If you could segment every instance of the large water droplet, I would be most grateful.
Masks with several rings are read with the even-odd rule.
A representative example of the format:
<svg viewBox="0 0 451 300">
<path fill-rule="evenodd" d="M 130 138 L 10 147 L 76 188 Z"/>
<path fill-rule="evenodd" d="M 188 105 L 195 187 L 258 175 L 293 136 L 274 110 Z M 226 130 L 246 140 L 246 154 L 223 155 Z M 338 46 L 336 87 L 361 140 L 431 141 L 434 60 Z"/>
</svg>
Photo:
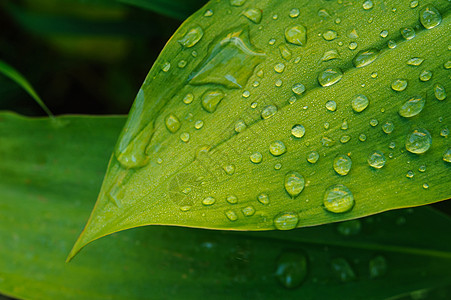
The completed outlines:
<svg viewBox="0 0 451 300">
<path fill-rule="evenodd" d="M 328 68 L 319 73 L 318 77 L 318 81 L 320 85 L 324 87 L 333 85 L 334 84 L 341 80 L 343 75 L 342 71 L 338 68 Z"/>
<path fill-rule="evenodd" d="M 308 265 L 307 258 L 302 252 L 296 251 L 298 252 L 286 252 L 282 254 L 279 258 L 277 262 L 277 268 L 275 274 L 278 280 L 285 288 L 292 289 L 300 286 L 305 279 L 307 275 L 308 271 Z"/>
<path fill-rule="evenodd" d="M 376 151 L 369 155 L 368 160 L 367 160 L 369 165 L 373 168 L 377 169 L 381 169 L 385 164 L 386 163 L 386 159 L 383 152 L 379 151 Z"/>
<path fill-rule="evenodd" d="M 297 25 L 290 27 L 286 28 L 285 33 L 285 35 L 286 41 L 292 44 L 296 45 L 303 46 L 306 44 L 307 36 L 307 29 L 302 25 Z"/>
<path fill-rule="evenodd" d="M 275 140 L 277 141 L 274 141 L 270 144 L 269 149 L 270 153 L 274 156 L 279 156 L 283 154 L 287 151 L 285 144 L 281 141 Z"/>
<path fill-rule="evenodd" d="M 424 70 L 420 73 L 419 78 L 420 80 L 424 82 L 429 81 L 432 77 L 432 72 L 428 70 Z"/>
<path fill-rule="evenodd" d="M 352 161 L 351 158 L 346 155 L 337 155 L 334 160 L 333 165 L 334 170 L 340 175 L 344 176 L 348 174 L 351 169 L 352 165 Z"/>
<path fill-rule="evenodd" d="M 252 8 L 243 12 L 243 15 L 253 22 L 257 24 L 261 22 L 262 16 L 262 12 L 260 9 Z"/>
<path fill-rule="evenodd" d="M 430 147 L 432 143 L 432 138 L 430 134 L 426 129 L 422 128 L 417 128 L 419 129 L 416 129 L 407 136 L 406 142 L 405 146 L 408 151 L 412 153 L 419 154 L 425 153 Z"/>
<path fill-rule="evenodd" d="M 417 115 L 423 110 L 425 103 L 425 98 L 424 98 L 420 96 L 414 96 L 405 102 L 400 108 L 398 112 L 400 116 L 407 118 L 409 118 Z"/>
<path fill-rule="evenodd" d="M 413 66 L 417 66 L 421 65 L 424 61 L 425 59 L 421 57 L 412 57 L 414 58 L 410 58 L 407 62 L 408 65 Z"/>
<path fill-rule="evenodd" d="M 354 271 L 346 259 L 342 258 L 335 258 L 337 259 L 333 259 L 331 263 L 331 267 L 333 271 L 339 279 L 343 282 L 347 282 L 352 281 L 356 279 L 356 276 Z"/>
<path fill-rule="evenodd" d="M 261 113 L 261 118 L 263 119 L 267 119 L 275 115 L 278 109 L 277 108 L 275 105 L 266 105 L 268 106 L 264 107 Z"/>
<path fill-rule="evenodd" d="M 297 197 L 302 191 L 303 190 L 305 185 L 305 181 L 302 175 L 297 172 L 293 171 L 290 172 L 286 174 L 284 183 L 285 189 L 289 195 L 293 198 Z"/>
<path fill-rule="evenodd" d="M 387 263 L 386 259 L 382 256 L 379 255 L 370 260 L 369 265 L 369 269 L 370 277 L 373 278 L 377 278 L 382 276 L 386 274 L 387 268 Z"/>
<path fill-rule="evenodd" d="M 171 133 L 175 133 L 176 132 L 180 129 L 181 125 L 181 124 L 178 118 L 173 114 L 169 114 L 165 119 L 165 124 L 167 128 Z"/>
<path fill-rule="evenodd" d="M 348 211 L 352 209 L 355 203 L 353 195 L 349 189 L 345 186 L 341 184 L 337 184 L 327 188 L 325 193 L 323 202 L 325 209 L 330 212 L 337 213 L 343 213 Z"/>
<path fill-rule="evenodd" d="M 207 112 L 212 113 L 216 111 L 217 107 L 221 101 L 224 97 L 224 93 L 222 91 L 218 90 L 208 90 L 203 94 L 202 99 L 202 106 Z"/>
<path fill-rule="evenodd" d="M 353 62 L 354 66 L 358 68 L 366 66 L 370 64 L 376 60 L 379 54 L 379 50 L 375 49 L 368 49 L 370 50 L 362 51 L 358 52 L 356 56 L 354 57 Z"/>
<path fill-rule="evenodd" d="M 423 26 L 427 29 L 431 29 L 437 26 L 441 23 L 442 19 L 440 12 L 434 7 L 432 6 L 425 6 L 420 12 L 420 21 Z"/>
<path fill-rule="evenodd" d="M 361 94 L 357 94 L 359 95 L 354 96 L 352 100 L 352 107 L 355 112 L 361 112 L 367 108 L 369 104 L 369 100 L 368 99 L 365 95 Z"/>
<path fill-rule="evenodd" d="M 437 100 L 441 101 L 446 99 L 447 95 L 446 96 L 446 91 L 444 86 L 438 83 L 434 85 L 434 94 Z"/>
<path fill-rule="evenodd" d="M 296 137 L 297 138 L 301 138 L 303 137 L 305 133 L 305 129 L 303 125 L 297 124 L 292 127 L 291 132 L 292 136 Z"/>
<path fill-rule="evenodd" d="M 290 230 L 296 228 L 297 225 L 299 221 L 299 216 L 295 213 L 290 213 L 282 213 L 278 215 L 274 218 L 274 225 L 276 229 L 281 230 Z"/>
<path fill-rule="evenodd" d="M 394 91 L 404 91 L 407 87 L 408 83 L 407 80 L 403 79 L 396 79 L 396 80 L 392 82 L 391 87 Z"/>
<path fill-rule="evenodd" d="M 192 47 L 198 43 L 201 39 L 202 38 L 204 33 L 201 27 L 197 26 L 192 28 L 185 34 L 183 38 L 178 41 L 181 45 L 188 48 Z"/>
</svg>

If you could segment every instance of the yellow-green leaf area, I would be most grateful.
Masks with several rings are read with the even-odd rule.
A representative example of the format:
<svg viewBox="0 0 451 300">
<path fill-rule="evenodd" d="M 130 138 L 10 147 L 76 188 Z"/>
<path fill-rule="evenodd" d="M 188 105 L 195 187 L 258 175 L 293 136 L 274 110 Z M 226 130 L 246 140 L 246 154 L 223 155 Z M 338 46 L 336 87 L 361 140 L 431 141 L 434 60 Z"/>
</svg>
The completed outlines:
<svg viewBox="0 0 451 300">
<path fill-rule="evenodd" d="M 71 256 L 89 242 L 110 233 L 134 227 L 155 224 L 237 230 L 270 230 L 309 226 L 357 218 L 392 209 L 422 205 L 450 198 L 450 162 L 442 157 L 450 146 L 448 135 L 451 115 L 450 99 L 440 96 L 450 90 L 449 45 L 450 20 L 448 0 L 436 0 L 412 8 L 409 1 L 394 0 L 382 3 L 376 2 L 370 10 L 358 3 L 319 1 L 249 1 L 237 7 L 228 1 L 213 1 L 186 21 L 169 42 L 151 70 L 139 92 L 111 159 L 97 203 L 85 229 L 72 251 Z M 179 42 L 190 29 L 199 26 L 204 34 L 192 47 L 186 48 Z M 405 103 L 416 96 L 424 100 L 424 106 L 407 117 L 399 113 Z M 263 13 L 257 23 L 243 16 L 244 12 L 257 8 Z M 177 116 L 181 127 L 176 131 L 167 129 L 167 116 Z M 304 181 L 302 189 L 290 179 L 288 193 L 286 187 L 286 174 L 295 174 Z M 343 173 L 335 161 L 338 156 L 352 162 Z M 305 131 L 301 137 L 292 136 L 292 127 L 301 123 Z M 392 83 L 401 78 L 409 83 L 404 89 L 392 89 Z M 375 153 L 386 160 L 383 165 L 368 159 Z M 328 31 L 336 31 L 336 38 L 329 40 L 321 36 Z M 215 11 L 214 15 L 207 18 L 202 15 L 206 8 Z M 161 69 L 166 63 L 179 67 L 182 60 L 183 68 Z M 405 28 L 411 28 L 416 33 L 405 39 Z M 355 95 L 363 95 L 366 103 L 356 103 Z M 266 117 L 266 107 L 276 107 L 270 117 Z M 297 6 L 300 15 L 290 16 L 290 11 Z M 260 194 L 266 194 L 270 201 L 258 201 Z M 407 63 L 419 57 L 422 61 L 420 65 Z M 302 93 L 292 88 L 303 85 Z M 334 103 L 334 109 L 328 109 L 327 103 Z M 424 80 L 425 71 L 431 76 Z"/>
</svg>

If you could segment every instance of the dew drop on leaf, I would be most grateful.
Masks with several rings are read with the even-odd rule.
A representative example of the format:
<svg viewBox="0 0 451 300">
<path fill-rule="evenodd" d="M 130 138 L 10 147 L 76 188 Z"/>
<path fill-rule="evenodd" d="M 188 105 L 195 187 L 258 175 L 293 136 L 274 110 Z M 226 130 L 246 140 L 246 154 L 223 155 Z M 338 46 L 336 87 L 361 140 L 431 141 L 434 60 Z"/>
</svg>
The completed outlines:
<svg viewBox="0 0 451 300">
<path fill-rule="evenodd" d="M 243 12 L 243 15 L 253 22 L 257 24 L 258 24 L 261 22 L 262 16 L 262 12 L 260 9 L 252 8 Z"/>
<path fill-rule="evenodd" d="M 300 25 L 297 25 L 286 28 L 285 33 L 285 37 L 286 41 L 290 43 L 295 45 L 302 46 L 306 45 L 307 37 L 307 30 L 304 26 L 299 24 Z"/>
<path fill-rule="evenodd" d="M 300 286 L 305 279 L 308 273 L 308 265 L 307 258 L 302 252 L 299 251 L 295 252 L 285 252 L 278 258 L 276 267 L 275 276 L 282 286 L 288 289 L 292 289 Z"/>
<path fill-rule="evenodd" d="M 165 119 L 165 124 L 167 128 L 171 133 L 175 133 L 176 132 L 180 129 L 181 125 L 181 124 L 178 118 L 173 114 L 169 114 Z"/>
<path fill-rule="evenodd" d="M 334 160 L 333 164 L 333 168 L 337 174 L 344 176 L 348 174 L 351 169 L 352 165 L 352 160 L 346 155 L 337 155 Z"/>
<path fill-rule="evenodd" d="M 231 221 L 235 221 L 239 218 L 238 217 L 235 211 L 231 210 L 229 210 L 225 212 L 226 217 Z"/>
<path fill-rule="evenodd" d="M 432 6 L 425 6 L 420 12 L 420 21 L 423 26 L 427 29 L 431 29 L 437 26 L 441 23 L 442 20 L 440 12 L 434 7 Z"/>
<path fill-rule="evenodd" d="M 434 85 L 434 94 L 437 100 L 441 101 L 446 99 L 447 95 L 446 96 L 446 91 L 443 85 L 442 85 L 438 83 Z"/>
<path fill-rule="evenodd" d="M 394 91 L 399 91 L 397 92 L 404 91 L 407 87 L 408 83 L 407 80 L 403 79 L 396 79 L 396 80 L 392 82 L 391 87 Z"/>
<path fill-rule="evenodd" d="M 395 127 L 393 123 L 389 121 L 385 122 L 382 126 L 382 130 L 385 132 L 383 133 L 389 134 L 393 132 L 394 128 Z"/>
<path fill-rule="evenodd" d="M 420 73 L 419 78 L 420 80 L 424 82 L 429 81 L 432 77 L 432 72 L 428 70 L 424 70 Z"/>
<path fill-rule="evenodd" d="M 337 38 L 337 36 L 338 36 L 336 31 L 332 30 L 328 30 L 322 34 L 323 38 L 327 41 L 331 41 Z"/>
<path fill-rule="evenodd" d="M 414 38 L 416 34 L 414 29 L 411 27 L 406 27 L 401 29 L 401 35 L 407 40 L 413 39 Z"/>
<path fill-rule="evenodd" d="M 303 137 L 305 133 L 305 129 L 303 125 L 297 124 L 291 128 L 291 132 L 292 136 L 293 136 L 297 138 L 301 138 Z"/>
<path fill-rule="evenodd" d="M 265 205 L 269 204 L 270 200 L 268 194 L 264 193 L 262 193 L 257 196 L 257 200 L 262 204 Z"/>
<path fill-rule="evenodd" d="M 353 63 L 356 68 L 360 68 L 366 66 L 370 64 L 376 60 L 379 54 L 379 50 L 375 49 L 368 49 L 370 50 L 361 51 L 357 53 L 353 60 Z"/>
<path fill-rule="evenodd" d="M 333 85 L 341 80 L 343 75 L 342 71 L 338 68 L 329 68 L 320 72 L 318 76 L 318 81 L 320 85 L 324 87 Z"/>
<path fill-rule="evenodd" d="M 192 28 L 185 34 L 183 38 L 178 41 L 182 46 L 188 48 L 192 47 L 198 43 L 201 39 L 203 37 L 204 33 L 201 27 L 197 26 Z"/>
<path fill-rule="evenodd" d="M 373 258 L 369 261 L 369 269 L 370 277 L 373 278 L 377 278 L 381 277 L 386 274 L 387 270 L 387 263 L 386 259 L 382 256 L 381 257 L 380 255 Z"/>
<path fill-rule="evenodd" d="M 407 118 L 413 117 L 419 114 L 423 109 L 425 104 L 425 100 L 423 97 L 419 96 L 414 96 L 405 102 L 400 108 L 398 112 L 400 116 Z"/>
<path fill-rule="evenodd" d="M 251 153 L 250 158 L 251 162 L 256 164 L 261 163 L 262 159 L 262 154 L 260 152 L 256 152 L 252 154 Z"/>
<path fill-rule="evenodd" d="M 408 135 L 406 141 L 405 146 L 408 151 L 415 154 L 421 154 L 426 152 L 430 147 L 432 143 L 432 138 L 430 134 L 426 129 L 422 128 L 417 128 L 419 129 L 416 129 Z"/>
<path fill-rule="evenodd" d="M 295 213 L 290 213 L 282 213 L 278 215 L 274 218 L 274 225 L 276 229 L 281 230 L 290 230 L 296 228 L 297 225 L 299 221 L 299 216 Z"/>
<path fill-rule="evenodd" d="M 281 141 L 275 140 L 277 141 L 274 141 L 270 144 L 269 149 L 270 153 L 274 156 L 279 156 L 283 154 L 287 151 L 285 144 Z"/>
<path fill-rule="evenodd" d="M 218 90 L 208 90 L 203 94 L 202 99 L 202 106 L 206 111 L 210 113 L 214 113 L 216 110 L 219 104 L 224 97 L 224 93 L 222 91 Z"/>
<path fill-rule="evenodd" d="M 216 201 L 217 200 L 213 197 L 209 196 L 207 197 L 202 200 L 202 204 L 206 206 L 209 206 L 213 205 Z"/>
<path fill-rule="evenodd" d="M 243 208 L 242 207 L 242 212 L 244 216 L 249 217 L 254 215 L 255 213 L 255 208 L 252 206 L 248 206 Z"/>
<path fill-rule="evenodd" d="M 444 152 L 442 157 L 445 162 L 451 163 L 451 147 L 449 148 Z"/>
<path fill-rule="evenodd" d="M 332 260 L 331 265 L 332 270 L 341 282 L 347 282 L 352 281 L 356 279 L 356 276 L 354 271 L 347 260 L 343 258 L 336 258 Z"/>
<path fill-rule="evenodd" d="M 355 203 L 353 195 L 349 189 L 344 185 L 340 184 L 336 184 L 327 188 L 324 197 L 323 203 L 326 210 L 330 212 L 337 213 L 343 213 L 348 211 L 352 209 Z"/>
<path fill-rule="evenodd" d="M 424 61 L 425 59 L 421 57 L 412 57 L 414 58 L 410 58 L 407 62 L 408 65 L 413 66 L 417 66 L 421 65 Z"/>
<path fill-rule="evenodd" d="M 276 106 L 274 105 L 269 105 L 265 107 L 264 107 L 261 113 L 261 118 L 263 119 L 267 119 L 273 116 L 277 113 L 278 110 Z"/>
<path fill-rule="evenodd" d="M 331 112 L 336 111 L 337 107 L 337 105 L 335 101 L 331 100 L 327 101 L 325 105 L 327 110 L 331 111 L 333 111 Z"/>
<path fill-rule="evenodd" d="M 369 104 L 369 100 L 368 99 L 365 95 L 361 94 L 360 94 L 353 96 L 352 102 L 351 104 L 354 111 L 357 112 L 361 112 L 367 108 Z"/>
<path fill-rule="evenodd" d="M 294 85 L 293 85 L 292 89 L 293 93 L 297 94 L 295 95 L 300 95 L 305 92 L 305 86 L 303 84 L 299 83 L 298 83 Z"/>
<path fill-rule="evenodd" d="M 315 151 L 310 152 L 307 156 L 307 161 L 312 164 L 314 164 L 318 161 L 319 157 L 319 153 Z"/>
<path fill-rule="evenodd" d="M 293 198 L 297 197 L 303 190 L 305 186 L 305 181 L 303 176 L 297 172 L 293 171 L 287 173 L 285 177 L 284 185 L 285 189 L 289 195 Z"/>
<path fill-rule="evenodd" d="M 384 153 L 380 151 L 376 151 L 372 153 L 369 156 L 367 160 L 369 165 L 373 168 L 378 169 L 380 169 L 385 166 L 386 160 Z"/>
</svg>

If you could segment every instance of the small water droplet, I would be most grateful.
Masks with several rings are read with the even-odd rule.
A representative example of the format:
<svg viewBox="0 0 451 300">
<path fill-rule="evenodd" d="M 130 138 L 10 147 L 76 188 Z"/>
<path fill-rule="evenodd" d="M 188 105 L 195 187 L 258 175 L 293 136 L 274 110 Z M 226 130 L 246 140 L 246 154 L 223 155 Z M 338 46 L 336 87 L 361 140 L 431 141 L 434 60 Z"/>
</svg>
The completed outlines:
<svg viewBox="0 0 451 300">
<path fill-rule="evenodd" d="M 247 126 L 246 125 L 244 121 L 242 120 L 238 120 L 235 124 L 235 130 L 238 134 L 239 133 L 245 130 Z"/>
<path fill-rule="evenodd" d="M 282 213 L 278 215 L 274 218 L 274 225 L 276 229 L 281 230 L 290 230 L 296 228 L 297 225 L 299 221 L 299 216 L 295 213 L 290 212 L 288 213 Z"/>
<path fill-rule="evenodd" d="M 394 128 L 395 127 L 393 123 L 389 121 L 385 122 L 382 126 L 382 130 L 387 134 L 389 134 L 393 132 Z"/>
<path fill-rule="evenodd" d="M 334 145 L 335 144 L 334 139 L 333 141 L 330 137 L 324 136 L 323 138 L 322 136 L 321 142 L 324 147 L 330 147 Z"/>
<path fill-rule="evenodd" d="M 323 38 L 327 41 L 331 41 L 337 38 L 338 36 L 336 31 L 332 30 L 328 30 L 326 31 L 322 34 Z"/>
<path fill-rule="evenodd" d="M 277 163 L 274 165 L 274 169 L 276 170 L 280 170 L 282 168 L 282 164 L 281 163 Z"/>
<path fill-rule="evenodd" d="M 426 170 L 426 165 L 421 165 L 418 170 L 420 172 L 424 173 Z"/>
<path fill-rule="evenodd" d="M 186 143 L 189 142 L 190 136 L 191 135 L 187 132 L 184 132 L 180 134 L 180 139 L 184 142 Z"/>
<path fill-rule="evenodd" d="M 286 174 L 284 183 L 285 189 L 289 195 L 293 198 L 297 197 L 302 191 L 304 189 L 305 185 L 305 181 L 303 176 L 297 172 L 293 171 L 290 172 Z"/>
<path fill-rule="evenodd" d="M 178 64 L 179 69 L 180 68 L 184 68 L 187 64 L 188 63 L 184 60 L 180 60 Z"/>
<path fill-rule="evenodd" d="M 407 40 L 409 40 L 414 38 L 416 34 L 414 29 L 411 27 L 404 27 L 406 28 L 402 28 L 401 31 L 400 30 L 402 36 Z"/>
<path fill-rule="evenodd" d="M 338 68 L 328 68 L 319 73 L 318 77 L 318 81 L 322 87 L 330 86 L 338 82 L 342 79 L 343 75 L 342 71 Z"/>
<path fill-rule="evenodd" d="M 285 144 L 281 141 L 275 140 L 277 141 L 274 141 L 270 144 L 269 149 L 270 153 L 274 156 L 279 156 L 283 154 L 287 151 Z"/>
<path fill-rule="evenodd" d="M 333 112 L 336 111 L 337 107 L 337 105 L 335 101 L 329 100 L 328 102 L 327 100 L 325 107 L 326 105 L 326 109 Z"/>
<path fill-rule="evenodd" d="M 296 45 L 303 46 L 306 44 L 307 38 L 307 30 L 304 26 L 299 24 L 291 27 L 286 28 L 285 33 L 285 35 L 286 41 L 292 44 Z"/>
<path fill-rule="evenodd" d="M 226 197 L 226 201 L 230 204 L 237 204 L 238 202 L 238 198 L 234 195 L 229 195 Z"/>
<path fill-rule="evenodd" d="M 377 278 L 381 277 L 385 275 L 387 271 L 387 263 L 386 259 L 382 256 L 381 257 L 380 255 L 373 258 L 369 261 L 369 269 L 370 277 L 373 278 Z"/>
<path fill-rule="evenodd" d="M 410 179 L 414 177 L 414 172 L 411 170 L 410 170 L 406 173 L 406 177 Z"/>
<path fill-rule="evenodd" d="M 370 0 L 365 0 L 362 5 L 364 10 L 371 10 L 369 9 L 373 8 L 374 5 L 372 1 Z"/>
<path fill-rule="evenodd" d="M 276 277 L 282 286 L 288 289 L 293 289 L 300 286 L 307 276 L 308 270 L 308 265 L 307 258 L 300 250 L 295 252 L 285 252 L 278 258 L 276 271 L 275 274 Z"/>
<path fill-rule="evenodd" d="M 253 22 L 257 24 L 258 24 L 261 22 L 262 16 L 262 11 L 259 9 L 253 8 L 251 8 L 243 12 L 243 15 Z"/>
<path fill-rule="evenodd" d="M 262 159 L 262 154 L 260 152 L 256 152 L 252 154 L 251 153 L 250 158 L 251 162 L 256 164 L 261 163 Z"/>
<path fill-rule="evenodd" d="M 221 101 L 224 97 L 224 93 L 222 91 L 218 90 L 208 90 L 203 94 L 202 99 L 202 106 L 206 111 L 210 113 L 214 113 L 216 111 L 217 107 Z"/>
<path fill-rule="evenodd" d="M 393 40 L 389 40 L 387 44 L 390 49 L 392 49 L 396 48 L 397 45 L 395 41 Z"/>
<path fill-rule="evenodd" d="M 216 201 L 214 197 L 209 196 L 207 197 L 202 200 L 202 204 L 206 206 L 208 206 L 213 205 Z"/>
<path fill-rule="evenodd" d="M 427 183 L 423 183 L 422 187 L 425 189 L 428 189 L 429 188 L 429 184 Z"/>
<path fill-rule="evenodd" d="M 199 25 L 188 30 L 187 32 L 182 39 L 178 40 L 179 43 L 184 47 L 188 48 L 192 47 L 198 43 L 201 39 L 203 37 L 204 33 L 201 27 Z"/>
<path fill-rule="evenodd" d="M 285 65 L 283 63 L 279 63 L 275 65 L 274 68 L 275 72 L 279 73 L 283 73 L 284 69 L 285 71 Z"/>
<path fill-rule="evenodd" d="M 197 129 L 198 130 L 202 128 L 204 124 L 205 123 L 201 120 L 197 120 L 199 121 L 196 121 L 194 126 L 196 130 Z"/>
<path fill-rule="evenodd" d="M 303 125 L 297 124 L 291 128 L 291 133 L 294 137 L 298 138 L 302 138 L 303 137 L 305 133 L 305 129 Z"/>
<path fill-rule="evenodd" d="M 348 282 L 352 281 L 356 279 L 356 276 L 354 271 L 346 259 L 342 258 L 334 258 L 331 263 L 331 267 L 336 276 L 338 277 L 340 281 L 344 282 Z"/>
<path fill-rule="evenodd" d="M 345 236 L 349 236 L 356 235 L 359 233 L 360 233 L 362 225 L 360 220 L 352 220 L 348 221 L 340 222 L 337 227 L 337 231 L 341 234 Z"/>
<path fill-rule="evenodd" d="M 307 161 L 312 164 L 314 164 L 318 161 L 320 156 L 318 152 L 314 151 L 310 152 L 307 156 Z"/>
<path fill-rule="evenodd" d="M 171 66 L 172 65 L 168 62 L 165 62 L 162 66 L 162 71 L 167 72 L 170 70 Z"/>
<path fill-rule="evenodd" d="M 326 18 L 331 17 L 330 13 L 325 9 L 319 9 L 317 13 L 319 17 Z"/>
<path fill-rule="evenodd" d="M 261 113 L 261 118 L 263 119 L 267 119 L 275 115 L 276 114 L 278 109 L 277 108 L 275 105 L 266 105 L 268 106 L 264 107 Z"/>
<path fill-rule="evenodd" d="M 417 128 L 419 129 L 416 129 L 408 135 L 406 141 L 405 146 L 408 151 L 415 154 L 421 154 L 426 152 L 430 147 L 432 143 L 432 138 L 430 134 L 426 129 L 422 128 Z"/>
<path fill-rule="evenodd" d="M 386 38 L 388 35 L 388 31 L 386 30 L 384 30 L 380 32 L 380 36 L 383 38 Z"/>
<path fill-rule="evenodd" d="M 340 142 L 344 144 L 348 142 L 350 142 L 348 141 L 352 138 L 348 135 L 344 135 L 340 137 Z"/>
<path fill-rule="evenodd" d="M 355 95 L 352 100 L 352 107 L 355 112 L 361 112 L 367 108 L 369 104 L 369 100 L 368 99 L 365 95 L 361 94 L 357 94 L 359 95 Z"/>
<path fill-rule="evenodd" d="M 292 58 L 292 54 L 288 47 L 284 44 L 280 44 L 282 45 L 279 45 L 279 50 L 282 57 L 283 58 L 287 61 L 288 61 Z"/>
<path fill-rule="evenodd" d="M 385 166 L 386 160 L 384 153 L 380 151 L 376 151 L 369 155 L 368 160 L 367 160 L 369 165 L 373 168 L 378 169 L 380 169 Z"/>
<path fill-rule="evenodd" d="M 340 56 L 337 50 L 333 49 L 325 52 L 324 53 L 321 59 L 324 62 L 329 61 L 331 60 L 340 58 Z"/>
<path fill-rule="evenodd" d="M 354 57 L 353 62 L 354 66 L 358 68 L 366 66 L 370 64 L 376 60 L 379 54 L 379 50 L 375 49 L 371 49 L 367 50 L 358 52 L 356 56 Z"/>
<path fill-rule="evenodd" d="M 233 175 L 235 172 L 235 165 L 231 164 L 229 165 L 228 165 L 223 168 L 226 173 L 226 174 L 231 175 Z"/>
<path fill-rule="evenodd" d="M 269 46 L 270 45 L 274 45 L 276 43 L 276 39 L 272 38 L 268 41 Z"/>
<path fill-rule="evenodd" d="M 421 65 L 424 61 L 425 59 L 421 57 L 412 57 L 414 58 L 410 58 L 407 62 L 407 64 L 413 66 L 417 66 Z"/>
<path fill-rule="evenodd" d="M 355 42 L 350 42 L 348 46 L 349 49 L 351 50 L 355 50 L 357 48 L 358 44 Z"/>
<path fill-rule="evenodd" d="M 190 210 L 192 207 L 193 206 L 187 205 L 182 205 L 184 206 L 180 206 L 179 208 L 182 212 L 186 212 Z"/>
<path fill-rule="evenodd" d="M 446 96 L 446 91 L 443 85 L 436 83 L 434 86 L 434 94 L 436 98 L 436 99 L 441 101 L 446 99 L 447 95 Z"/>
<path fill-rule="evenodd" d="M 305 91 L 305 87 L 304 85 L 300 83 L 295 83 L 297 84 L 293 85 L 292 89 L 293 93 L 297 94 L 295 95 L 300 95 L 304 93 Z"/>
<path fill-rule="evenodd" d="M 257 196 L 257 200 L 262 204 L 265 205 L 269 204 L 270 200 L 268 194 L 264 193 L 262 193 Z"/>
<path fill-rule="evenodd" d="M 337 155 L 334 160 L 333 165 L 333 167 L 336 173 L 343 176 L 347 175 L 351 169 L 352 165 L 352 160 L 346 155 Z"/>
<path fill-rule="evenodd" d="M 194 100 L 194 95 L 191 93 L 187 93 L 183 99 L 183 101 L 185 104 L 189 104 L 193 102 L 192 101 Z"/>
<path fill-rule="evenodd" d="M 396 80 L 392 82 L 391 87 L 393 90 L 398 91 L 404 91 L 407 87 L 408 83 L 407 80 L 403 79 L 396 79 Z"/>
<path fill-rule="evenodd" d="M 367 138 L 365 134 L 364 135 L 363 133 L 359 135 L 359 140 L 362 142 L 366 141 Z"/>
<path fill-rule="evenodd" d="M 297 18 L 299 16 L 300 12 L 298 8 L 294 8 L 290 10 L 289 16 L 292 18 Z"/>
<path fill-rule="evenodd" d="M 210 9 L 209 9 L 205 11 L 204 16 L 206 17 L 210 17 L 214 14 L 212 10 Z"/>
<path fill-rule="evenodd" d="M 346 119 L 344 119 L 342 123 L 341 128 L 343 130 L 347 130 L 349 128 L 348 123 Z"/>
<path fill-rule="evenodd" d="M 410 2 L 410 8 L 416 8 L 418 6 L 419 2 L 418 0 L 414 0 Z"/>
<path fill-rule="evenodd" d="M 165 119 L 165 124 L 167 128 L 171 133 L 175 133 L 176 132 L 180 129 L 181 125 L 181 124 L 178 118 L 173 114 L 169 114 Z"/>
<path fill-rule="evenodd" d="M 237 6 L 238 7 L 243 5 L 246 1 L 247 0 L 230 0 L 230 4 L 233 6 Z"/>
<path fill-rule="evenodd" d="M 417 115 L 423 110 L 425 103 L 426 99 L 420 96 L 414 96 L 405 102 L 400 108 L 398 112 L 400 116 L 407 118 L 413 117 Z"/>
<path fill-rule="evenodd" d="M 424 82 L 429 81 L 432 77 L 432 72 L 428 70 L 424 70 L 420 73 L 419 78 L 420 80 Z"/>
<path fill-rule="evenodd" d="M 249 206 L 242 208 L 242 212 L 244 216 L 249 217 L 255 214 L 255 208 L 252 206 Z"/>
<path fill-rule="evenodd" d="M 431 29 L 437 26 L 441 23 L 442 19 L 440 12 L 434 7 L 432 6 L 425 6 L 420 12 L 420 21 L 423 26 L 427 29 Z"/>
<path fill-rule="evenodd" d="M 229 210 L 225 212 L 226 217 L 231 221 L 236 221 L 238 218 L 237 214 L 232 210 Z"/>
<path fill-rule="evenodd" d="M 443 161 L 450 163 L 451 163 L 451 147 L 450 147 L 444 152 L 442 157 Z"/>
<path fill-rule="evenodd" d="M 447 128 L 443 128 L 440 132 L 440 134 L 441 136 L 446 138 L 447 136 L 448 138 L 449 133 L 449 129 Z"/>
<path fill-rule="evenodd" d="M 445 65 L 443 65 L 445 69 L 451 69 L 451 62 L 449 59 L 448 61 L 443 64 Z M 450 49 L 451 48 L 447 49 L 450 50 Z"/>
<path fill-rule="evenodd" d="M 377 119 L 371 119 L 370 121 L 370 125 L 373 127 L 377 126 L 379 122 L 378 121 Z"/>
</svg>

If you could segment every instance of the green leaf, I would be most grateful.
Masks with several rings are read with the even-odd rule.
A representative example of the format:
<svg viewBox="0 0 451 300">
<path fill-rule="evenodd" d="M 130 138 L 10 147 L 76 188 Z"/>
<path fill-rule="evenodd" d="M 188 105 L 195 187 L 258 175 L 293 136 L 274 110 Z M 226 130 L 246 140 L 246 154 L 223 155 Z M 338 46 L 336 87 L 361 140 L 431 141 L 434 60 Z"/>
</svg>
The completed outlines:
<svg viewBox="0 0 451 300">
<path fill-rule="evenodd" d="M 167 16 L 172 17 L 183 20 L 193 13 L 208 1 L 204 0 L 116 0 L 119 2 L 135 6 L 153 11 Z"/>
<path fill-rule="evenodd" d="M 155 63 L 138 94 L 124 129 L 119 138 L 94 210 L 70 257 L 86 244 L 102 236 L 125 229 L 152 224 L 160 224 L 219 229 L 250 230 L 290 229 L 358 218 L 392 209 L 422 205 L 450 198 L 449 132 L 451 105 L 446 93 L 451 87 L 449 79 L 450 65 L 447 35 L 451 26 L 448 1 L 438 0 L 411 8 L 410 1 L 393 0 L 385 3 L 345 5 L 337 2 L 297 1 L 247 1 L 241 1 L 213 1 L 189 18 L 173 36 Z M 205 16 L 208 9 L 214 14 Z"/>
<path fill-rule="evenodd" d="M 51 117 L 53 117 L 53 114 L 51 112 L 33 88 L 26 78 L 11 66 L 5 62 L 1 60 L 0 61 L 0 73 L 1 73 L 12 80 L 24 89 L 36 102 L 45 112 L 47 114 Z"/>
<path fill-rule="evenodd" d="M 92 200 L 101 185 L 101 175 L 106 166 L 104 159 L 112 150 L 115 139 L 125 121 L 124 117 L 57 117 L 63 126 L 57 127 L 48 119 L 33 119 L 2 112 L 0 119 L 0 225 L 0 293 L 22 299 L 197 299 L 207 296 L 216 299 L 292 299 L 384 299 L 420 290 L 432 290 L 451 283 L 451 241 L 449 237 L 450 218 L 427 208 L 394 211 L 360 220 L 283 232 L 230 232 L 156 226 L 136 229 L 107 237 L 94 244 L 70 264 L 65 264 L 64 259 L 83 222 L 82 218 L 91 210 Z M 291 263 L 294 271 L 287 270 L 282 262 Z M 331 265 L 350 267 L 334 271 Z M 293 275 L 291 285 L 286 281 L 289 275 Z M 299 282 L 306 270 L 305 280 Z M 350 279 L 346 283 L 339 278 Z"/>
</svg>

